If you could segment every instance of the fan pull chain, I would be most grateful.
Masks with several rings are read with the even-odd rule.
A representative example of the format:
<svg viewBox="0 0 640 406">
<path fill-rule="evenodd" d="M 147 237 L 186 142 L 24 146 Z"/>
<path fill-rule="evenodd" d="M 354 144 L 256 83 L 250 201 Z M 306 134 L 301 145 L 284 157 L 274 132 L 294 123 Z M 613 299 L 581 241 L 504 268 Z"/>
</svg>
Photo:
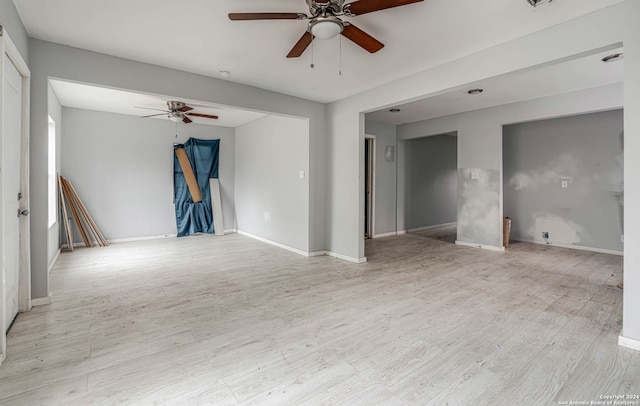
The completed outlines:
<svg viewBox="0 0 640 406">
<path fill-rule="evenodd" d="M 339 76 L 343 75 L 342 74 L 341 68 L 342 66 L 342 36 L 339 36 Z"/>
<path fill-rule="evenodd" d="M 314 62 L 314 43 L 312 38 L 311 47 L 311 61 L 310 68 L 314 69 L 313 68 L 315 67 Z"/>
<path fill-rule="evenodd" d="M 178 137 L 178 123 L 176 120 L 175 124 L 176 128 L 175 135 L 176 140 Z"/>
</svg>

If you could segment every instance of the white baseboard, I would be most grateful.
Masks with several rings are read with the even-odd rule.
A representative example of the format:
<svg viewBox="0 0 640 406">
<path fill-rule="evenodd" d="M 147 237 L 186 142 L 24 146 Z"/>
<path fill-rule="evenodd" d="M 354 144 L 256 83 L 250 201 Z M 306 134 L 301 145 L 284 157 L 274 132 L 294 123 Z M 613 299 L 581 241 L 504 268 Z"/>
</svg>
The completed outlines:
<svg viewBox="0 0 640 406">
<path fill-rule="evenodd" d="M 31 305 L 34 307 L 38 306 L 42 306 L 51 304 L 52 300 L 52 293 L 49 293 L 49 295 L 45 297 L 41 298 L 31 299 Z"/>
<path fill-rule="evenodd" d="M 261 237 L 239 230 L 237 230 L 237 233 L 257 240 L 278 247 L 295 253 L 306 257 L 310 256 L 308 252 L 280 243 Z"/>
<path fill-rule="evenodd" d="M 424 231 L 433 231 L 438 230 L 444 228 L 448 228 L 456 225 L 458 223 L 456 222 L 452 222 L 450 223 L 446 223 L 434 225 L 415 228 L 406 230 L 407 233 L 421 232 Z"/>
<path fill-rule="evenodd" d="M 54 257 L 48 265 L 48 273 L 50 273 L 57 261 L 62 250 L 60 249 L 58 249 L 58 250 Z"/>
<path fill-rule="evenodd" d="M 367 258 L 365 257 L 358 258 L 352 257 L 337 253 L 329 251 L 326 251 L 326 255 L 347 261 L 355 263 L 363 263 L 367 262 Z"/>
<path fill-rule="evenodd" d="M 396 233 L 396 235 L 400 235 L 407 234 L 407 230 L 398 230 Z"/>
<path fill-rule="evenodd" d="M 178 234 L 161 234 L 163 235 L 142 236 L 138 237 L 122 238 L 110 239 L 106 241 L 109 243 L 118 243 L 131 242 L 149 240 L 169 238 L 176 238 Z M 80 244 L 83 245 L 85 244 Z"/>
<path fill-rule="evenodd" d="M 606 249 L 568 244 L 549 242 L 537 240 L 526 240 L 512 239 L 512 241 L 517 241 L 531 243 L 541 245 L 553 246 L 555 247 L 571 249 L 593 252 L 602 253 L 621 256 L 624 255 L 624 251 L 619 251 Z"/>
<path fill-rule="evenodd" d="M 374 240 L 376 238 L 381 238 L 391 236 L 396 236 L 397 234 L 398 233 L 394 231 L 394 232 L 383 233 L 381 234 L 377 234 L 373 236 Z"/>
<path fill-rule="evenodd" d="M 231 233 L 235 233 L 238 231 L 235 229 L 225 229 L 224 232 L 226 234 Z"/>
<path fill-rule="evenodd" d="M 503 252 L 505 251 L 505 247 L 500 247 L 481 244 L 465 242 L 464 241 L 456 240 L 454 244 L 464 246 L 470 247 L 499 252 Z"/>
<path fill-rule="evenodd" d="M 319 251 L 309 252 L 307 256 L 310 257 L 326 256 L 327 255 L 327 251 L 323 250 L 321 251 Z"/>
<path fill-rule="evenodd" d="M 627 337 L 620 335 L 619 338 L 618 344 L 623 347 L 625 347 L 633 350 L 640 351 L 640 341 L 638 340 Z"/>
</svg>

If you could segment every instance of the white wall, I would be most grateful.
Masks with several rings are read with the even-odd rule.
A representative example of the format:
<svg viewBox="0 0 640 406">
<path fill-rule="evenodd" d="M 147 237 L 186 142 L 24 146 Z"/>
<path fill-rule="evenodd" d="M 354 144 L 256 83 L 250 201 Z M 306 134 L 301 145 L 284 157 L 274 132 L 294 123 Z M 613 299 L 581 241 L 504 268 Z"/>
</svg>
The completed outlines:
<svg viewBox="0 0 640 406">
<path fill-rule="evenodd" d="M 174 161 L 173 142 L 183 143 L 190 137 L 204 139 L 220 139 L 219 170 L 224 223 L 226 228 L 234 229 L 234 130 L 230 128 L 191 123 L 178 125 L 179 138 L 175 137 L 175 123 L 168 120 L 154 119 L 142 119 L 138 117 L 64 107 L 63 111 L 62 164 L 62 175 L 71 182 L 104 235 L 108 240 L 168 235 L 176 235 L 176 224 L 173 200 L 173 167 Z M 81 242 L 80 236 L 76 233 L 74 241 Z"/>
<path fill-rule="evenodd" d="M 61 155 L 62 125 L 62 107 L 50 84 L 48 86 L 48 115 L 55 121 L 56 141 L 56 172 L 57 174 L 61 173 Z M 59 251 L 60 243 L 60 227 L 61 223 L 59 218 L 47 231 L 47 263 L 49 267 Z M 56 191 L 56 200 L 57 198 L 57 189 Z"/>
<path fill-rule="evenodd" d="M 376 137 L 375 180 L 374 191 L 375 189 L 375 217 L 373 235 L 376 236 L 392 233 L 396 231 L 396 180 L 398 156 L 398 150 L 396 140 L 396 127 L 395 125 L 366 121 L 365 126 L 365 133 Z M 394 152 L 393 161 L 387 161 L 385 158 L 385 151 L 386 147 L 393 147 Z"/>
<path fill-rule="evenodd" d="M 238 230 L 282 244 L 305 252 L 309 252 L 309 128 L 307 120 L 273 116 L 268 116 L 236 128 L 235 183 L 235 194 L 237 225 Z M 304 171 L 304 179 L 299 177 L 300 171 Z"/>
</svg>

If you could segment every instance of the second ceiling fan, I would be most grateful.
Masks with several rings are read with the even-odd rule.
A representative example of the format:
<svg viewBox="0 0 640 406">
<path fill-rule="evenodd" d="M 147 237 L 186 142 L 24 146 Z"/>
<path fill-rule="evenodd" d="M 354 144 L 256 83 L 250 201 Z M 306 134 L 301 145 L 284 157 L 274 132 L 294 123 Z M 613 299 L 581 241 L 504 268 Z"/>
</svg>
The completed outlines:
<svg viewBox="0 0 640 406">
<path fill-rule="evenodd" d="M 339 17 L 353 17 L 372 12 L 419 2 L 425 0 L 361 0 L 345 4 L 345 0 L 330 0 L 324 1 L 306 0 L 309 10 L 309 15 L 302 13 L 279 13 L 269 12 L 247 13 L 229 13 L 229 18 L 234 21 L 259 20 L 309 20 L 307 31 L 301 37 L 288 54 L 288 58 L 300 57 L 315 38 L 324 39 L 329 39 L 341 34 L 372 54 L 385 47 L 382 43 L 357 27 Z"/>
</svg>

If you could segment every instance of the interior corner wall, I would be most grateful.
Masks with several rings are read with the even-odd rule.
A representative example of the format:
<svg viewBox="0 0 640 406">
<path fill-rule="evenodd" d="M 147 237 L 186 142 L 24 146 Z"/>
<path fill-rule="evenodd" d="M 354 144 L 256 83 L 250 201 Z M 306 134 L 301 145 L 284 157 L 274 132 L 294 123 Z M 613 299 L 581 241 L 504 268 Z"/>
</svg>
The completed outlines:
<svg viewBox="0 0 640 406">
<path fill-rule="evenodd" d="M 25 28 L 12 0 L 0 0 L 0 25 L 8 32 L 10 37 L 27 65 L 29 65 L 29 38 Z"/>
<path fill-rule="evenodd" d="M 609 111 L 504 126 L 504 215 L 512 218 L 511 235 L 514 240 L 572 245 L 618 251 L 622 251 L 623 218 L 623 114 L 622 110 Z M 543 232 L 549 233 L 548 240 L 542 237 Z M 566 181 L 566 188 L 561 184 Z"/>
<path fill-rule="evenodd" d="M 360 171 L 364 161 L 363 143 L 364 133 L 364 113 L 452 91 L 462 91 L 469 85 L 485 79 L 554 63 L 569 57 L 580 55 L 599 49 L 619 46 L 623 39 L 624 27 L 620 22 L 627 13 L 623 2 L 550 27 L 546 29 L 461 57 L 455 60 L 426 68 L 422 71 L 332 103 L 327 106 L 328 128 L 328 155 L 329 167 L 327 189 L 327 233 L 329 250 L 351 257 L 360 258 L 364 257 L 363 219 L 364 207 L 360 197 L 364 189 L 364 180 Z M 492 133 L 496 153 L 489 156 L 494 171 L 501 169 L 501 129 L 499 125 Z M 458 145 L 459 150 L 473 146 L 473 130 L 468 136 L 459 134 Z M 473 160 L 468 162 L 459 155 L 458 166 L 473 168 Z M 501 201 L 499 197 L 495 202 L 498 208 L 496 213 L 500 213 Z M 495 222 L 501 236 L 501 218 Z M 492 238 L 492 242 L 502 245 L 500 238 Z M 502 183 L 499 175 L 495 182 L 500 188 Z M 451 130 L 445 130 L 433 134 L 444 133 Z M 592 27 L 600 27 L 597 31 Z"/>
<path fill-rule="evenodd" d="M 457 217 L 457 137 L 450 135 L 437 135 L 412 139 L 399 142 L 400 153 L 398 184 L 398 226 L 400 230 L 408 230 L 455 222 Z"/>
<path fill-rule="evenodd" d="M 250 86 L 93 52 L 35 39 L 29 39 L 29 63 L 31 70 L 30 162 L 31 196 L 31 232 L 32 298 L 42 298 L 48 295 L 47 277 L 46 214 L 46 165 L 46 140 L 48 128 L 47 117 L 47 85 L 49 77 L 105 87 L 171 97 L 175 99 L 187 99 L 262 112 L 307 118 L 311 150 L 310 157 L 309 191 L 312 201 L 310 205 L 310 245 L 315 252 L 326 249 L 326 229 L 327 161 L 327 105 Z"/>
<path fill-rule="evenodd" d="M 57 174 L 59 174 L 61 170 L 61 144 L 63 123 L 62 116 L 62 107 L 50 83 L 48 86 L 48 115 L 55 121 L 56 153 L 56 161 L 55 165 Z M 61 222 L 59 217 L 54 224 L 47 229 L 47 263 L 49 267 L 56 256 L 60 248 L 60 240 Z M 47 166 L 49 157 L 47 153 Z M 55 198 L 57 199 L 57 188 Z M 47 197 L 47 204 L 48 202 L 48 195 Z"/>
<path fill-rule="evenodd" d="M 220 139 L 219 174 L 224 224 L 227 229 L 235 229 L 234 194 L 235 141 L 233 128 L 215 126 L 192 123 L 187 125 L 179 123 L 177 129 L 179 135 L 176 139 L 176 124 L 168 120 L 151 118 L 147 119 L 132 116 L 63 107 L 62 175 L 70 181 L 105 237 L 109 240 L 176 235 L 176 225 L 173 182 L 174 162 L 173 143 L 184 143 L 189 138 Z M 74 242 L 82 242 L 75 226 Z"/>
<path fill-rule="evenodd" d="M 375 198 L 374 237 L 396 232 L 396 182 L 398 155 L 398 150 L 396 140 L 396 125 L 381 123 L 370 121 L 365 121 L 365 133 L 376 137 L 375 177 L 374 192 Z M 390 157 L 386 156 L 386 152 L 389 147 Z"/>
<path fill-rule="evenodd" d="M 235 161 L 235 194 L 237 225 L 239 231 L 247 233 L 306 252 L 310 250 L 309 237 L 310 225 L 309 208 L 309 125 L 308 120 L 276 116 L 266 116 L 236 128 Z"/>
<path fill-rule="evenodd" d="M 458 132 L 458 192 L 457 237 L 459 241 L 496 247 L 502 247 L 503 175 L 502 170 L 502 124 L 515 123 L 620 108 L 623 102 L 623 91 L 622 84 L 614 84 L 591 89 L 463 113 L 398 126 L 398 140 L 404 140 L 456 131 Z"/>
</svg>

